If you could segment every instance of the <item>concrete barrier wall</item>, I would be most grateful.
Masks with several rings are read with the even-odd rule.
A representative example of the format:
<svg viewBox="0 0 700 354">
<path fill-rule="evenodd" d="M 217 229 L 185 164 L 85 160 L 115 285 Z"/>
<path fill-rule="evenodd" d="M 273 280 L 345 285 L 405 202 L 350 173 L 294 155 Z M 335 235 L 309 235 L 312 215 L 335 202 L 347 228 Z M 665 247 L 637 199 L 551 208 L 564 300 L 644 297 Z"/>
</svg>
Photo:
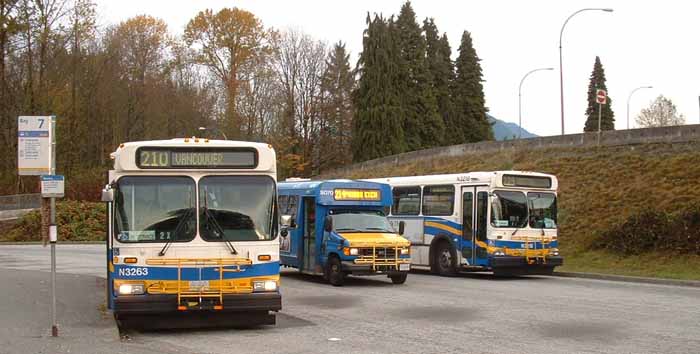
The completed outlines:
<svg viewBox="0 0 700 354">
<path fill-rule="evenodd" d="M 368 170 L 380 166 L 397 165 L 403 161 L 427 161 L 435 158 L 450 157 L 501 151 L 506 149 L 519 150 L 527 150 L 549 148 L 564 148 L 587 147 L 598 145 L 598 133 L 584 133 L 582 134 L 575 134 L 502 141 L 492 141 L 441 147 L 404 153 L 367 161 L 324 172 L 313 178 L 318 179 L 342 177 L 354 171 Z M 679 126 L 612 131 L 606 131 L 601 134 L 600 141 L 601 146 L 635 145 L 653 143 L 670 143 L 700 141 L 700 125 L 684 125 Z"/>
</svg>

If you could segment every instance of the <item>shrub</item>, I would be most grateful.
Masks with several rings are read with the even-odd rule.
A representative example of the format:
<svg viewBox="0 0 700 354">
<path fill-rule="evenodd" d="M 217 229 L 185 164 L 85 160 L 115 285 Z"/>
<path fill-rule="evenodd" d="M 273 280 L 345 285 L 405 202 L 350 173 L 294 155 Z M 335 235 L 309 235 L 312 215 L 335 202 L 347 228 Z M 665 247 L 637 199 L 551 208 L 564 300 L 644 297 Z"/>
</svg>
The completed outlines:
<svg viewBox="0 0 700 354">
<path fill-rule="evenodd" d="M 58 228 L 58 235 L 59 241 L 97 241 L 105 239 L 105 207 L 103 203 L 84 202 L 76 201 L 59 201 L 57 205 L 56 223 Z M 41 241 L 41 212 L 37 210 L 29 213 L 20 218 L 14 226 L 7 232 L 0 236 L 3 241 Z"/>
</svg>

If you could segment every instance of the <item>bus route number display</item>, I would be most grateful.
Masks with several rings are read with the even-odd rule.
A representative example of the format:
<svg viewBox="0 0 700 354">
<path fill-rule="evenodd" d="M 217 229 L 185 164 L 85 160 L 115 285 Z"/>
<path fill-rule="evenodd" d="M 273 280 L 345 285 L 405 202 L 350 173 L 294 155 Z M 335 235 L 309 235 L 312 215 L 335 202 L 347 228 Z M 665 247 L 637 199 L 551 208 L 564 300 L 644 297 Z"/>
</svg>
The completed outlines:
<svg viewBox="0 0 700 354">
<path fill-rule="evenodd" d="M 151 169 L 188 168 L 256 168 L 256 151 L 248 149 L 218 149 L 214 148 L 204 149 L 152 148 L 141 148 L 137 150 L 137 164 L 139 168 Z"/>
<path fill-rule="evenodd" d="M 334 189 L 334 199 L 337 201 L 379 201 L 381 198 L 381 194 L 380 190 L 353 189 Z"/>
</svg>

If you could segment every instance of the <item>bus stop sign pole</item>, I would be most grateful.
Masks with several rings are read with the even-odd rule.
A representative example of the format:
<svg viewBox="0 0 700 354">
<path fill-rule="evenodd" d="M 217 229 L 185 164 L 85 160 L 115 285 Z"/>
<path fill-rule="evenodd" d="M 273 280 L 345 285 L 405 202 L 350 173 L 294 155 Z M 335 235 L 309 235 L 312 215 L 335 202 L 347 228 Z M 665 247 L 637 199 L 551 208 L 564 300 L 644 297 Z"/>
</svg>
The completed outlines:
<svg viewBox="0 0 700 354">
<path fill-rule="evenodd" d="M 51 252 L 51 320 L 52 322 L 51 333 L 53 337 L 58 337 L 58 330 L 56 308 L 56 249 L 57 237 L 56 214 L 56 198 L 52 196 L 50 199 L 50 214 L 49 237 Z M 56 124 L 55 117 L 52 117 L 51 124 L 52 128 L 51 141 L 51 175 L 56 176 Z"/>
</svg>

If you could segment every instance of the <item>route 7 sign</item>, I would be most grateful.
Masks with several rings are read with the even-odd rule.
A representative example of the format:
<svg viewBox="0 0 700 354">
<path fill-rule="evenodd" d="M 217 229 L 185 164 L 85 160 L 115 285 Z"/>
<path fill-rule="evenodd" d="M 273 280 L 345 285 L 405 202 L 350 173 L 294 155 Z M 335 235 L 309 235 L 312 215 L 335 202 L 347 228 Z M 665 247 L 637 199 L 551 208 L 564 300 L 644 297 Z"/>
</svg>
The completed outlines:
<svg viewBox="0 0 700 354">
<path fill-rule="evenodd" d="M 18 116 L 18 171 L 19 175 L 47 175 L 51 174 L 53 154 L 52 142 L 54 131 L 55 116 Z"/>
<path fill-rule="evenodd" d="M 607 103 L 607 93 L 606 91 L 601 89 L 597 89 L 596 92 L 596 102 L 599 104 L 603 105 Z"/>
</svg>

